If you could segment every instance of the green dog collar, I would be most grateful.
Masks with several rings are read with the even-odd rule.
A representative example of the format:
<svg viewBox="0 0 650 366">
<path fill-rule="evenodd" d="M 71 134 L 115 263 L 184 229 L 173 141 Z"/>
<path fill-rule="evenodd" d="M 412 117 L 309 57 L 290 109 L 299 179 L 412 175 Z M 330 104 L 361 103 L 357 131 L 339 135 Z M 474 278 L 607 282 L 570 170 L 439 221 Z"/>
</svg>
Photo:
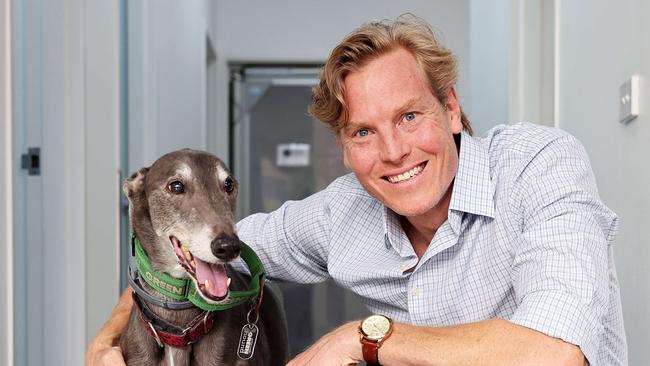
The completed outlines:
<svg viewBox="0 0 650 366">
<path fill-rule="evenodd" d="M 242 247 L 240 256 L 249 268 L 251 276 L 251 280 L 247 289 L 242 291 L 229 291 L 228 295 L 225 299 L 214 304 L 209 303 L 199 294 L 193 281 L 189 279 L 180 279 L 173 277 L 166 273 L 158 272 L 153 269 L 145 252 L 144 251 L 138 238 L 132 235 L 132 245 L 134 248 L 138 272 L 140 273 L 140 277 L 155 290 L 177 301 L 189 300 L 193 304 L 203 310 L 208 311 L 220 311 L 235 307 L 249 301 L 254 302 L 259 293 L 264 281 L 264 268 L 259 258 L 253 250 L 245 243 L 241 241 Z"/>
</svg>

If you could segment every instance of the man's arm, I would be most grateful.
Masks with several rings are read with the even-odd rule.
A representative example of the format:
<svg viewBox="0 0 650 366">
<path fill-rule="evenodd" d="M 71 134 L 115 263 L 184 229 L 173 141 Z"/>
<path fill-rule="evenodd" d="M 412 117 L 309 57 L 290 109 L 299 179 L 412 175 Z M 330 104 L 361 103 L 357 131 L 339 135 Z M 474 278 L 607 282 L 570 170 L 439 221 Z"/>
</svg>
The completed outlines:
<svg viewBox="0 0 650 366">
<path fill-rule="evenodd" d="M 556 366 L 571 365 L 582 366 L 588 364 L 579 347 L 528 328 L 517 325 L 506 320 L 496 319 L 468 324 L 437 328 L 395 323 L 393 333 L 383 344 L 379 350 L 379 360 L 383 366 L 398 365 L 552 365 Z M 358 322 L 350 322 L 324 336 L 312 346 L 289 363 L 288 366 L 310 365 L 316 362 L 320 365 L 353 365 L 363 360 L 358 331 Z"/>
<path fill-rule="evenodd" d="M 239 238 L 250 246 L 257 254 L 264 265 L 268 278 L 297 283 L 316 283 L 325 281 L 329 276 L 326 263 L 329 249 L 330 220 L 327 213 L 326 202 L 327 193 L 325 189 L 299 201 L 287 201 L 281 207 L 270 213 L 259 213 L 251 215 L 238 222 L 237 229 Z"/>
<path fill-rule="evenodd" d="M 100 330 L 90 344 L 86 356 L 86 365 L 94 366 L 105 365 L 124 365 L 123 357 L 118 345 L 120 337 L 126 326 L 132 306 L 132 289 L 128 286 L 121 296 L 119 301 L 112 313 L 109 319 Z"/>
</svg>

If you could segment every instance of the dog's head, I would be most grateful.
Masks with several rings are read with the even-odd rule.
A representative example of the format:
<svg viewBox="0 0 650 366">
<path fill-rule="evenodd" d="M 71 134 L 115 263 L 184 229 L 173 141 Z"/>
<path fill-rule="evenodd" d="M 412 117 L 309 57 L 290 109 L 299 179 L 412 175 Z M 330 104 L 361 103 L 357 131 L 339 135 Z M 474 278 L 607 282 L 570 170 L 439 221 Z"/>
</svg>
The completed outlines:
<svg viewBox="0 0 650 366">
<path fill-rule="evenodd" d="M 209 302 L 218 302 L 227 296 L 230 282 L 224 265 L 238 256 L 242 247 L 236 234 L 234 215 L 237 191 L 237 182 L 222 161 L 209 153 L 187 149 L 183 149 L 164 155 L 149 168 L 140 169 L 125 181 L 123 188 L 129 200 L 130 221 L 155 269 L 178 278 L 191 278 L 202 297 Z"/>
</svg>

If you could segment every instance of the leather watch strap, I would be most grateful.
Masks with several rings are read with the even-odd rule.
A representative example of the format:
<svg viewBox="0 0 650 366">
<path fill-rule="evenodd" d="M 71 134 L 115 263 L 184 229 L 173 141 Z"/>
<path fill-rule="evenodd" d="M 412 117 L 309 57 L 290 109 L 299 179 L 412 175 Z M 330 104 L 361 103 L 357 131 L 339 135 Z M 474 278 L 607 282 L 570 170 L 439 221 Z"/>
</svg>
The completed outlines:
<svg viewBox="0 0 650 366">
<path fill-rule="evenodd" d="M 364 359 L 368 366 L 380 366 L 378 360 L 378 346 L 377 342 L 373 342 L 362 338 L 361 340 L 362 346 L 362 351 Z"/>
</svg>

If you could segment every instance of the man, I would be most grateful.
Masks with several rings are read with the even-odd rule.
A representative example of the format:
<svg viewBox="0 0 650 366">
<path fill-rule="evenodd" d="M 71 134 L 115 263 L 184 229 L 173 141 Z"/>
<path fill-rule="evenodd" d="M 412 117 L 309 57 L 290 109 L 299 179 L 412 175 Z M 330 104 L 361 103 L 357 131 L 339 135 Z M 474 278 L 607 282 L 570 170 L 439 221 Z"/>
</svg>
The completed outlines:
<svg viewBox="0 0 650 366">
<path fill-rule="evenodd" d="M 626 345 L 611 245 L 616 229 L 617 217 L 600 202 L 585 151 L 573 137 L 559 131 L 527 124 L 495 127 L 482 139 L 472 137 L 468 119 L 462 114 L 454 89 L 457 73 L 453 54 L 437 42 L 429 27 L 416 17 L 402 17 L 392 22 L 363 24 L 334 49 L 325 66 L 310 109 L 311 114 L 332 127 L 348 167 L 355 173 L 335 180 L 329 187 L 302 201 L 288 202 L 273 213 L 252 215 L 238 224 L 239 236 L 257 250 L 271 277 L 298 282 L 318 282 L 330 277 L 363 297 L 372 312 L 381 316 L 363 321 L 360 341 L 359 321 L 348 323 L 331 332 L 291 361 L 289 365 L 349 365 L 364 360 L 385 365 L 627 365 Z M 88 360 L 119 358 L 119 351 L 111 347 L 125 323 L 129 309 L 128 296 L 123 296 L 110 321 L 92 343 Z"/>
</svg>

